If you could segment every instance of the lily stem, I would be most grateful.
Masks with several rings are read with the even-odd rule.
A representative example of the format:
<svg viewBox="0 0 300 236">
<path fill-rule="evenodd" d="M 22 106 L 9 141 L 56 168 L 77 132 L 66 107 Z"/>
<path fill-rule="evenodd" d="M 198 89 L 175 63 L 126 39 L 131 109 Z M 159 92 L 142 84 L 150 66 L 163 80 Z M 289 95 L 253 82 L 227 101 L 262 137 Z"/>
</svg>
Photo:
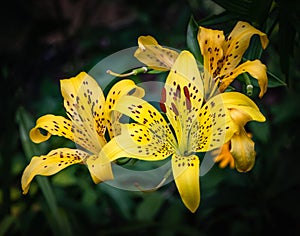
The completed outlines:
<svg viewBox="0 0 300 236">
<path fill-rule="evenodd" d="M 132 75 L 136 75 L 141 73 L 145 73 L 150 69 L 147 67 L 140 67 L 142 68 L 138 68 L 131 71 L 132 72 L 122 74 L 116 73 L 110 70 L 107 70 L 106 73 L 117 77 L 127 77 Z"/>
</svg>

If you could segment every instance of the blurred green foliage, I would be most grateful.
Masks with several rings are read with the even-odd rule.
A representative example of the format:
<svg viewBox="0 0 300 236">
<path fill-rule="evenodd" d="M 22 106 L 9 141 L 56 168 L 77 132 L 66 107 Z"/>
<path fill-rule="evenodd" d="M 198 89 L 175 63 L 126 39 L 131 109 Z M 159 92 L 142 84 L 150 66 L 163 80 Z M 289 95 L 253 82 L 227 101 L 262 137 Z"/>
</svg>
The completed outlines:
<svg viewBox="0 0 300 236">
<path fill-rule="evenodd" d="M 87 233 L 98 235 L 154 234 L 159 235 L 262 235 L 273 233 L 285 235 L 300 235 L 300 206 L 299 202 L 300 176 L 298 171 L 300 160 L 297 150 L 300 112 L 299 59 L 299 2 L 290 0 L 214 0 L 165 1 L 155 0 L 150 2 L 134 1 L 58 0 L 32 1 L 10 0 L 1 4 L 1 55 L 1 122 L 0 151 L 0 235 L 81 235 Z M 216 166 L 207 174 L 201 178 L 201 206 L 194 215 L 183 206 L 173 182 L 165 186 L 158 191 L 149 193 L 123 191 L 104 184 L 94 185 L 84 165 L 73 166 L 54 176 L 37 178 L 33 181 L 29 195 L 22 196 L 20 182 L 22 172 L 32 156 L 46 153 L 52 148 L 73 145 L 66 140 L 54 137 L 44 144 L 37 145 L 30 142 L 28 132 L 38 117 L 47 113 L 64 114 L 58 79 L 71 77 L 83 70 L 87 71 L 103 58 L 114 52 L 137 44 L 137 36 L 149 34 L 155 36 L 161 44 L 177 48 L 189 48 L 195 51 L 197 46 L 190 36 L 195 35 L 195 26 L 200 25 L 223 29 L 225 33 L 229 33 L 237 20 L 247 20 L 269 35 L 270 43 L 266 51 L 262 51 L 254 37 L 245 58 L 259 57 L 269 68 L 270 88 L 262 100 L 257 99 L 257 90 L 252 96 L 268 119 L 266 123 L 250 123 L 247 127 L 252 133 L 256 144 L 257 160 L 254 168 L 250 173 L 242 174 L 228 168 L 221 169 Z M 283 81 L 287 86 L 279 86 Z"/>
</svg>

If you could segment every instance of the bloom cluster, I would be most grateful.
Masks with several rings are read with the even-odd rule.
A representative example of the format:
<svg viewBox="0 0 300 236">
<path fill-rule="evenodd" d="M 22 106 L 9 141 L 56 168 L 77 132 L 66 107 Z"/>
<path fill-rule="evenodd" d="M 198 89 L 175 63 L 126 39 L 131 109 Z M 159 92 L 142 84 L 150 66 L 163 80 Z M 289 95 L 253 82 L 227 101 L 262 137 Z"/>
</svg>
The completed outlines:
<svg viewBox="0 0 300 236">
<path fill-rule="evenodd" d="M 167 72 L 158 107 L 143 99 L 147 92 L 128 78 L 121 79 L 112 86 L 106 96 L 96 81 L 88 73 L 82 72 L 75 77 L 61 80 L 61 92 L 64 99 L 64 105 L 68 118 L 48 114 L 39 118 L 30 132 L 30 137 L 33 142 L 40 143 L 47 140 L 53 135 L 63 136 L 77 144 L 78 149 L 62 148 L 51 151 L 45 155 L 33 157 L 24 171 L 22 178 L 22 187 L 24 195 L 29 191 L 30 183 L 36 175 L 52 175 L 73 164 L 86 164 L 94 183 L 100 183 L 114 178 L 112 164 L 121 158 L 131 158 L 146 161 L 157 161 L 171 158 L 171 168 L 175 183 L 184 205 L 192 212 L 196 211 L 200 203 L 200 159 L 198 153 L 212 152 L 215 156 L 215 162 L 219 162 L 221 167 L 229 166 L 240 172 L 250 171 L 254 167 L 256 153 L 251 135 L 244 130 L 246 123 L 253 120 L 263 122 L 265 118 L 255 103 L 247 96 L 240 92 L 229 89 L 230 85 L 240 74 L 248 73 L 257 80 L 260 88 L 259 98 L 263 96 L 267 89 L 268 81 L 266 67 L 260 60 L 243 61 L 243 55 L 247 49 L 252 35 L 258 35 L 264 50 L 269 42 L 266 35 L 245 22 L 238 22 L 230 34 L 225 38 L 223 31 L 199 27 L 197 38 L 203 61 L 202 65 L 188 50 L 176 51 L 162 46 L 151 36 L 141 36 L 138 40 L 138 48 L 133 55 L 144 64 L 143 73 L 151 70 Z M 123 117 L 128 117 L 128 122 L 124 121 Z"/>
</svg>

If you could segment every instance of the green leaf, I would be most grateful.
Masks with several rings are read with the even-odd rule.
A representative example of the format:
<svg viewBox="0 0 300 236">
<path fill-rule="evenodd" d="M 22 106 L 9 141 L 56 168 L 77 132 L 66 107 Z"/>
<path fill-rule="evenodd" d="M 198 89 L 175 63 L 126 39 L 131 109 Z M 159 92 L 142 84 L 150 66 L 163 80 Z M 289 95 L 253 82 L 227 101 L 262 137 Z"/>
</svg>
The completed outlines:
<svg viewBox="0 0 300 236">
<path fill-rule="evenodd" d="M 267 18 L 268 18 L 269 12 L 271 8 L 273 0 L 252 0 L 251 4 L 249 6 L 249 13 L 248 13 L 251 18 L 253 22 L 254 23 L 259 26 L 263 25 Z"/>
<path fill-rule="evenodd" d="M 197 23 L 194 19 L 192 15 L 189 21 L 187 29 L 187 33 L 186 40 L 187 46 L 191 53 L 195 56 L 196 60 L 202 63 L 203 61 L 203 59 L 200 50 L 199 44 L 197 38 L 199 27 Z"/>
<path fill-rule="evenodd" d="M 283 73 L 284 73 L 287 79 L 289 76 L 290 56 L 292 55 L 293 51 L 294 43 L 296 35 L 296 32 L 293 26 L 292 21 L 289 17 L 289 12 L 283 7 L 280 13 L 279 22 L 279 45 L 280 65 Z"/>
<path fill-rule="evenodd" d="M 51 216 L 51 220 L 52 218 L 54 224 L 53 233 L 56 235 L 72 235 L 70 225 L 67 219 L 59 210 L 57 204 L 56 198 L 53 191 L 48 179 L 37 175 L 36 179 L 41 189 L 49 209 L 44 209 L 46 217 L 48 214 L 48 210 L 50 210 Z M 17 110 L 17 115 L 16 119 L 19 125 L 20 135 L 21 142 L 28 162 L 38 151 L 36 147 L 31 141 L 28 136 L 29 131 L 33 124 L 32 119 L 26 111 L 21 107 Z"/>
<path fill-rule="evenodd" d="M 256 140 L 258 140 L 263 143 L 267 143 L 270 137 L 270 125 L 268 122 L 264 122 L 260 123 L 261 122 L 256 122 L 252 121 L 254 122 L 250 122 L 246 125 L 248 125 L 251 132 Z"/>
<path fill-rule="evenodd" d="M 238 18 L 245 18 L 243 19 L 253 23 L 257 26 L 259 26 L 263 24 L 268 16 L 269 11 L 271 7 L 273 0 L 263 0 L 265 1 L 257 0 L 212 0 L 216 3 L 221 6 L 228 11 L 238 16 L 241 16 Z"/>
<path fill-rule="evenodd" d="M 131 214 L 130 208 L 131 208 L 133 203 L 131 198 L 130 197 L 129 192 L 125 191 L 124 191 L 113 186 L 109 186 L 108 184 L 104 183 L 96 185 L 98 186 L 101 191 L 106 193 L 108 196 L 110 201 L 113 201 L 113 205 L 119 210 L 121 215 L 126 219 L 130 219 L 132 217 Z"/>
<path fill-rule="evenodd" d="M 255 34 L 251 40 L 249 47 L 246 52 L 244 56 L 248 60 L 254 60 L 260 58 L 263 52 L 263 50 L 259 37 L 256 35 Z"/>
<path fill-rule="evenodd" d="M 246 0 L 212 0 L 216 3 L 225 9 L 233 13 L 240 15 L 247 16 L 248 14 L 248 10 L 252 1 Z"/>
<path fill-rule="evenodd" d="M 221 25 L 231 21 L 236 21 L 240 18 L 237 15 L 227 11 L 223 12 L 222 13 L 210 16 L 204 19 L 199 21 L 199 25 L 206 26 L 217 25 Z"/>
<path fill-rule="evenodd" d="M 285 82 L 280 79 L 275 75 L 269 71 L 267 71 L 268 79 L 268 87 L 272 88 L 275 87 L 283 86 L 287 86 L 287 84 Z"/>
<path fill-rule="evenodd" d="M 0 235 L 7 235 L 7 231 L 16 223 L 16 220 L 14 216 L 10 215 L 9 215 L 5 217 L 1 220 L 0 225 Z"/>
</svg>

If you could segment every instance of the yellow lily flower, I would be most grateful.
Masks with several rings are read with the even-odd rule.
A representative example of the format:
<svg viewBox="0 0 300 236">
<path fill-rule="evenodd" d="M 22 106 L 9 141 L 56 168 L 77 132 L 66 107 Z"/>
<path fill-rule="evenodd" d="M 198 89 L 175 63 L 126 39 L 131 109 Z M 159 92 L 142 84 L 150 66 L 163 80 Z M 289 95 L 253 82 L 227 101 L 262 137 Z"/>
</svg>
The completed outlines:
<svg viewBox="0 0 300 236">
<path fill-rule="evenodd" d="M 209 81 L 211 78 L 215 80 L 219 79 L 220 83 L 219 89 L 222 93 L 234 79 L 240 74 L 247 72 L 253 77 L 257 79 L 261 90 L 259 96 L 261 98 L 267 90 L 267 80 L 266 67 L 260 60 L 248 61 L 239 65 L 243 55 L 248 47 L 252 36 L 255 35 L 259 35 L 263 50 L 267 47 L 269 41 L 266 34 L 256 29 L 248 23 L 246 22 L 239 21 L 226 39 L 225 38 L 223 31 L 210 29 L 199 26 L 198 39 L 201 52 L 203 56 L 204 76 L 204 81 Z"/>
<path fill-rule="evenodd" d="M 110 127 L 108 130 L 112 138 L 116 130 L 111 129 L 112 123 L 117 124 L 118 114 L 112 111 L 115 102 L 123 96 L 135 89 L 134 96 L 144 96 L 144 91 L 136 86 L 131 80 L 123 80 L 113 86 L 108 95 L 106 101 L 101 89 L 94 79 L 84 72 L 82 72 L 75 77 L 68 79 L 61 80 L 61 90 L 64 100 L 64 105 L 69 119 L 61 116 L 57 116 L 48 114 L 41 117 L 37 120 L 36 125 L 30 132 L 30 137 L 33 142 L 40 143 L 48 140 L 53 135 L 62 136 L 73 141 L 83 149 L 60 148 L 50 151 L 47 155 L 35 156 L 31 159 L 30 163 L 25 169 L 22 176 L 21 182 L 23 194 L 27 194 L 31 182 L 36 175 L 42 175 L 47 176 L 52 175 L 73 164 L 86 164 L 95 183 L 112 179 L 113 175 L 110 163 L 95 165 L 95 160 L 98 160 L 98 155 L 107 142 L 104 136 L 106 130 L 106 126 Z M 47 133 L 41 132 L 41 129 L 47 131 Z"/>
<path fill-rule="evenodd" d="M 106 159 L 107 163 L 113 161 L 121 157 L 128 157 L 142 160 L 151 161 L 163 160 L 172 155 L 171 161 L 174 180 L 180 195 L 184 204 L 191 212 L 195 212 L 200 203 L 200 193 L 199 170 L 200 161 L 196 153 L 199 152 L 206 152 L 221 147 L 224 143 L 228 142 L 237 129 L 236 125 L 233 123 L 228 110 L 224 105 L 224 94 L 220 94 L 207 101 L 204 100 L 203 93 L 203 85 L 196 61 L 190 52 L 186 51 L 182 51 L 173 65 L 165 83 L 162 93 L 160 104 L 161 110 L 167 115 L 167 121 L 162 114 L 154 107 L 146 101 L 137 97 L 125 96 L 116 102 L 114 109 L 132 119 L 137 123 L 123 124 L 121 135 L 115 137 L 102 148 L 100 161 Z M 244 95 L 235 92 L 231 92 L 231 96 L 237 95 L 235 101 L 240 104 L 247 104 L 251 100 Z"/>
<path fill-rule="evenodd" d="M 241 74 L 247 72 L 253 77 L 257 79 L 261 90 L 259 96 L 261 98 L 267 90 L 267 81 L 266 66 L 259 60 L 247 61 L 239 65 L 243 55 L 248 47 L 250 40 L 253 35 L 259 35 L 262 46 L 265 50 L 268 44 L 268 39 L 266 34 L 256 29 L 248 23 L 246 22 L 239 21 L 226 39 L 225 38 L 223 31 L 210 29 L 203 27 L 199 27 L 199 31 L 197 36 L 202 56 L 203 56 L 204 75 L 203 75 L 205 90 L 210 92 L 212 89 L 212 78 L 214 81 L 219 80 L 219 89 L 222 93 L 236 77 Z M 156 40 L 151 36 L 140 36 L 138 39 L 138 43 L 139 47 L 136 51 L 134 55 L 136 58 L 148 66 L 154 69 L 164 71 L 170 70 L 178 55 L 176 51 L 160 46 Z"/>
</svg>

